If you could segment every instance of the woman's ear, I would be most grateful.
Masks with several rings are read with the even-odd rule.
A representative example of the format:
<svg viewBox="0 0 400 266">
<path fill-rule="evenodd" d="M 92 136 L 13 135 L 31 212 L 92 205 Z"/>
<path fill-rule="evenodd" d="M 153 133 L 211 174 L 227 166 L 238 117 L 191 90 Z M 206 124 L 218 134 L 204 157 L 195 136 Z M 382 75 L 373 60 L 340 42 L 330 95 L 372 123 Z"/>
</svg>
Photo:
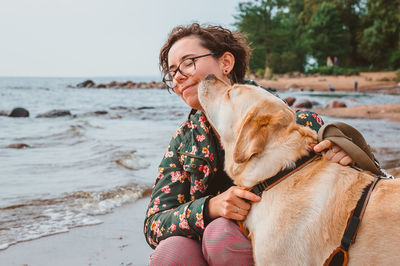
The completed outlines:
<svg viewBox="0 0 400 266">
<path fill-rule="evenodd" d="M 233 68 L 235 63 L 235 59 L 234 55 L 230 52 L 225 52 L 220 58 L 220 63 L 221 69 L 224 75 L 226 76 L 230 74 Z"/>
</svg>

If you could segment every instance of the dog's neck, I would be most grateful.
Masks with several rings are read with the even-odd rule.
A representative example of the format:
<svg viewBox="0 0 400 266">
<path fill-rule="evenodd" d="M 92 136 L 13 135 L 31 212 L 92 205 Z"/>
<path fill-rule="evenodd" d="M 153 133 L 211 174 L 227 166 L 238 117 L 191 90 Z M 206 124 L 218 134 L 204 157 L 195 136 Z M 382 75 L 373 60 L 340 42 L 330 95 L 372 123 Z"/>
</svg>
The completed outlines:
<svg viewBox="0 0 400 266">
<path fill-rule="evenodd" d="M 228 156 L 225 163 L 225 169 L 235 182 L 238 185 L 247 187 L 251 187 L 264 180 L 277 174 L 278 172 L 287 168 L 292 168 L 297 160 L 304 156 L 308 155 L 312 149 L 310 145 L 317 142 L 317 138 L 315 132 L 308 128 L 295 124 L 290 126 L 279 136 L 272 136 L 264 148 L 262 153 L 252 157 L 249 161 L 241 164 L 236 164 L 231 156 L 232 152 L 226 152 Z"/>
</svg>

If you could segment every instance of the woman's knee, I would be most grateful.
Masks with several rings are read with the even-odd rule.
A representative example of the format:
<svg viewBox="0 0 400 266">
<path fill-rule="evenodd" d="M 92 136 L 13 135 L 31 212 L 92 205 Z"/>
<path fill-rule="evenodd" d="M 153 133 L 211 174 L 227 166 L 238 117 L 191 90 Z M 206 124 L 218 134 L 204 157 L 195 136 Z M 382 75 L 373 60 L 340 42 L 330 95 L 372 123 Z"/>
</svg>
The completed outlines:
<svg viewBox="0 0 400 266">
<path fill-rule="evenodd" d="M 216 242 L 224 241 L 224 240 L 233 238 L 237 238 L 241 239 L 242 238 L 246 239 L 246 238 L 240 230 L 239 226 L 233 221 L 229 219 L 221 217 L 212 221 L 206 228 L 202 239 L 206 239 L 207 241 Z"/>
<path fill-rule="evenodd" d="M 150 261 L 149 265 L 207 265 L 204 259 L 202 252 L 200 243 L 194 240 L 181 236 L 173 236 L 163 240 L 162 240 L 154 251 L 150 256 Z"/>
<path fill-rule="evenodd" d="M 252 254 L 252 249 L 251 242 L 240 230 L 239 226 L 234 222 L 225 218 L 218 218 L 211 222 L 206 228 L 203 236 L 202 249 L 205 260 L 211 265 L 219 265 L 232 263 L 236 265 L 250 265 L 254 264 Z"/>
</svg>

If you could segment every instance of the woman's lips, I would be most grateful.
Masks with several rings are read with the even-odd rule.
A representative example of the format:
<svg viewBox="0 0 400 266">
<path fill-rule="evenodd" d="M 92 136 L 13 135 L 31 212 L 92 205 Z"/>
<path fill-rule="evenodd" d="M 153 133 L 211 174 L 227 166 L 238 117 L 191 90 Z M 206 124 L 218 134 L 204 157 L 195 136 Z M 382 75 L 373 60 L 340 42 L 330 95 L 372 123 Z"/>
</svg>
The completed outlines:
<svg viewBox="0 0 400 266">
<path fill-rule="evenodd" d="M 190 84 L 192 85 L 185 86 L 181 91 L 182 95 L 184 92 L 184 91 L 188 89 L 193 87 L 195 84 Z"/>
</svg>

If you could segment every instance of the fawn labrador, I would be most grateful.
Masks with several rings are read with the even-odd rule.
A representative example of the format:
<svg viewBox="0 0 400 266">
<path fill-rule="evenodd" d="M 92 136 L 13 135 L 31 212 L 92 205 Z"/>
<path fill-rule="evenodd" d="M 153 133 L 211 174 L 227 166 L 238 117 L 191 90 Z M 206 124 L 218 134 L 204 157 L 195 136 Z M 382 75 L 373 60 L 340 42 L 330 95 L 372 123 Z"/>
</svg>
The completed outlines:
<svg viewBox="0 0 400 266">
<path fill-rule="evenodd" d="M 244 224 L 250 232 L 249 236 L 252 242 L 254 259 L 257 265 L 322 265 L 332 252 L 339 245 L 349 217 L 366 185 L 373 181 L 373 177 L 367 172 L 363 172 L 328 161 L 323 157 L 307 165 L 271 189 L 263 192 L 261 201 L 253 204 Z M 200 102 L 210 122 L 220 137 L 225 153 L 225 170 L 238 186 L 251 187 L 284 169 L 292 166 L 294 162 L 311 151 L 310 144 L 317 143 L 317 134 L 309 128 L 296 124 L 295 112 L 280 99 L 261 88 L 238 84 L 231 86 L 211 75 L 200 83 L 198 95 Z M 358 231 L 356 240 L 349 250 L 349 263 L 355 265 L 398 265 L 400 261 L 400 179 L 380 181 L 373 192 Z"/>
</svg>

